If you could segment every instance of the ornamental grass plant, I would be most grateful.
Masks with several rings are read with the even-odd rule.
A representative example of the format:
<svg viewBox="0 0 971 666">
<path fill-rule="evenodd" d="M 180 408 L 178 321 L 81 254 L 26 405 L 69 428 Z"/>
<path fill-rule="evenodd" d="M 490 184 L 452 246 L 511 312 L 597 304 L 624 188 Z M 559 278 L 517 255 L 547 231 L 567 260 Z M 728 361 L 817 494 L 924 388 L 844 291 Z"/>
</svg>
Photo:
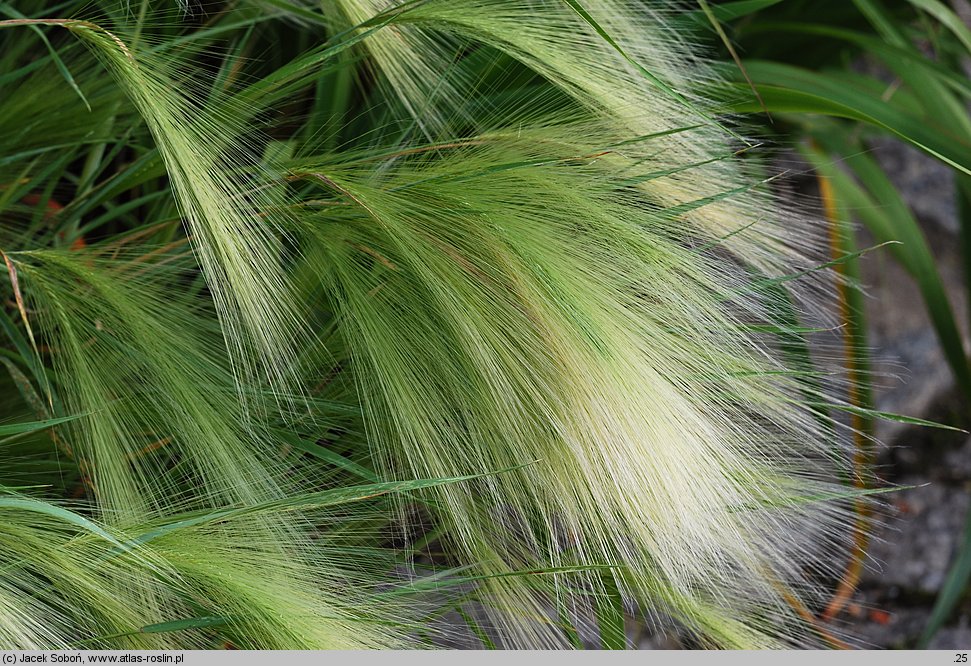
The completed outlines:
<svg viewBox="0 0 971 666">
<path fill-rule="evenodd" d="M 730 21 L 723 7 L 662 0 L 241 0 L 207 3 L 20 0 L 0 3 L 0 329 L 0 648 L 14 649 L 113 648 L 344 649 L 430 647 L 461 639 L 482 647 L 626 647 L 625 616 L 676 627 L 694 647 L 843 647 L 852 638 L 817 619 L 841 578 L 868 494 L 866 468 L 852 460 L 853 416 L 880 416 L 842 393 L 865 378 L 834 371 L 810 341 L 830 307 L 842 268 L 866 249 L 828 253 L 825 228 L 786 197 L 752 125 L 727 111 L 753 91 L 733 86 L 698 21 Z"/>
</svg>

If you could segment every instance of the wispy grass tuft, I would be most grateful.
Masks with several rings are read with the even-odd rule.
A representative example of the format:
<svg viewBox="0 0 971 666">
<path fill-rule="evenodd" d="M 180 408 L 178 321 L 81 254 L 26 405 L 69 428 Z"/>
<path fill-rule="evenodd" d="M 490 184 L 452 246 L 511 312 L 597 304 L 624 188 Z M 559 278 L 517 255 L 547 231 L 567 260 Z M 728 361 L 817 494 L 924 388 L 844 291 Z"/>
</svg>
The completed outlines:
<svg viewBox="0 0 971 666">
<path fill-rule="evenodd" d="M 19 48 L 0 56 L 0 108 L 23 120 L 45 106 L 28 88 L 19 103 L 5 101 L 13 84 L 34 76 L 19 59 L 37 30 L 73 32 L 96 56 L 71 69 L 96 118 L 78 120 L 75 94 L 54 135 L 0 139 L 0 215 L 11 305 L 2 310 L 4 385 L 23 430 L 4 450 L 11 488 L 0 538 L 0 640 L 8 646 L 366 648 L 416 645 L 429 620 L 455 608 L 458 626 L 444 625 L 433 641 L 461 630 L 497 647 L 576 647 L 586 614 L 606 647 L 623 648 L 626 613 L 668 617 L 699 645 L 742 648 L 837 644 L 812 621 L 856 495 L 836 482 L 844 455 L 809 359 L 786 354 L 809 333 L 790 308 L 813 309 L 828 263 L 812 254 L 817 242 L 773 192 L 750 143 L 720 119 L 708 93 L 715 74 L 676 33 L 677 3 L 528 0 L 337 1 L 329 4 L 250 3 L 193 17 L 144 4 L 137 14 L 109 9 L 93 20 L 44 16 L 40 5 L 0 24 L 0 36 Z M 43 81 L 60 70 L 53 57 L 35 75 Z"/>
</svg>

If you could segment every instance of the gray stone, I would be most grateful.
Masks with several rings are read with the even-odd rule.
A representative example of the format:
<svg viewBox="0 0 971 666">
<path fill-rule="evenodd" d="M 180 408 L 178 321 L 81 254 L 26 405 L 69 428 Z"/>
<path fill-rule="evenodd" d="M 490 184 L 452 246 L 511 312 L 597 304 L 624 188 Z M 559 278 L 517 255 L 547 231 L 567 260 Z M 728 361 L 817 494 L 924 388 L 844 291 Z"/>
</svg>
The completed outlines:
<svg viewBox="0 0 971 666">
<path fill-rule="evenodd" d="M 954 171 L 943 163 L 911 145 L 890 137 L 880 137 L 870 142 L 874 157 L 883 168 L 891 181 L 907 202 L 911 209 L 925 225 L 934 224 L 951 233 L 958 233 L 958 225 L 955 198 L 955 186 Z"/>
<path fill-rule="evenodd" d="M 852 646 L 864 649 L 911 649 L 920 635 L 926 622 L 927 614 L 923 609 L 914 609 L 903 607 L 886 609 L 886 604 L 878 604 L 879 608 L 872 608 L 860 611 L 861 618 L 850 622 L 848 630 L 853 633 Z"/>
<path fill-rule="evenodd" d="M 945 628 L 940 631 L 928 645 L 928 649 L 947 650 L 967 650 L 971 649 L 971 630 L 967 625 L 967 618 L 963 617 L 961 626 Z"/>
<path fill-rule="evenodd" d="M 940 483 L 930 484 L 892 494 L 891 507 L 896 515 L 889 518 L 871 546 L 870 553 L 874 566 L 865 578 L 864 584 L 877 584 L 885 588 L 896 587 L 908 592 L 931 596 L 940 590 L 962 533 L 969 500 L 967 491 Z"/>
<path fill-rule="evenodd" d="M 954 482 L 968 482 L 971 478 L 971 439 L 967 439 L 961 447 L 945 452 L 942 458 L 942 463 L 940 473 L 941 477 Z"/>
</svg>

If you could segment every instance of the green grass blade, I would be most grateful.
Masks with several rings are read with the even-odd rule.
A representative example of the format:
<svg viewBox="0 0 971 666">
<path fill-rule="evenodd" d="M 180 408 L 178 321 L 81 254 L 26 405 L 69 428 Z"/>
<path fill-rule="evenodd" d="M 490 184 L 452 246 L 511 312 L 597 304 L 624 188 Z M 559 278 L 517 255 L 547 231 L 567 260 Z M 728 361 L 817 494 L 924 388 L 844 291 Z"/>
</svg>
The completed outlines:
<svg viewBox="0 0 971 666">
<path fill-rule="evenodd" d="M 196 617 L 170 621 L 143 626 L 138 631 L 141 633 L 163 633 L 190 630 L 213 627 L 224 626 L 229 622 L 227 618 L 207 616 Z"/>
<path fill-rule="evenodd" d="M 926 120 L 894 106 L 876 96 L 853 89 L 840 80 L 815 72 L 776 63 L 749 61 L 747 65 L 748 72 L 760 93 L 768 110 L 777 113 L 805 113 L 846 118 L 863 122 L 889 132 L 907 141 L 963 173 L 971 175 L 971 138 L 949 135 L 941 129 L 928 127 Z M 732 105 L 733 111 L 745 113 L 759 112 L 761 108 L 756 101 L 743 101 Z M 744 83 L 735 87 L 741 90 Z"/>
<path fill-rule="evenodd" d="M 934 428 L 958 432 L 968 432 L 960 428 L 920 418 L 845 404 L 813 402 L 812 405 L 859 415 L 872 419 L 879 419 L 911 425 Z"/>
<path fill-rule="evenodd" d="M 310 509 L 319 509 L 369 500 L 394 493 L 403 493 L 440 487 L 446 485 L 479 479 L 493 475 L 491 473 L 448 478 L 385 482 L 362 485 L 340 487 L 329 490 L 292 496 L 282 499 L 246 506 L 194 513 L 180 519 L 176 518 L 158 527 L 143 533 L 132 540 L 133 544 L 146 544 L 162 536 L 184 529 L 246 515 L 264 513 L 282 513 Z M 506 469 L 493 473 L 499 475 L 519 468 Z"/>
<path fill-rule="evenodd" d="M 955 560 L 951 564 L 917 644 L 919 649 L 926 649 L 933 638 L 950 618 L 955 608 L 968 589 L 968 584 L 971 579 L 971 516 L 965 522 L 963 537 L 957 548 Z"/>
<path fill-rule="evenodd" d="M 970 55 L 971 53 L 971 31 L 965 23 L 954 11 L 938 0 L 908 0 L 910 4 L 926 12 L 932 16 L 957 37 Z"/>
<path fill-rule="evenodd" d="M 613 577 L 607 573 L 601 578 L 604 589 L 596 594 L 594 603 L 601 644 L 601 648 L 605 650 L 625 650 L 627 646 L 625 623 L 626 614 L 624 609 L 623 598 Z"/>
<path fill-rule="evenodd" d="M 54 426 L 74 421 L 83 417 L 77 416 L 62 417 L 25 423 L 7 424 L 0 424 L 0 436 L 10 436 L 29 433 L 47 429 Z"/>
<path fill-rule="evenodd" d="M 12 494 L 0 494 L 0 510 L 5 509 L 28 511 L 41 514 L 77 528 L 81 531 L 92 534 L 117 547 L 126 547 L 121 541 L 96 523 L 75 512 L 51 503 Z M 0 492 L 4 491 L 0 487 Z"/>
<path fill-rule="evenodd" d="M 29 26 L 38 36 L 42 40 L 58 71 L 68 85 L 76 94 L 81 100 L 89 112 L 91 111 L 91 106 L 66 65 L 41 29 L 35 25 Z M 6 3 L 0 3 L 0 11 L 9 16 L 20 19 L 27 17 Z"/>
<path fill-rule="evenodd" d="M 751 15 L 782 2 L 784 0 L 736 0 L 717 4 L 711 7 L 711 13 L 719 22 L 730 22 Z M 685 15 L 704 27 L 712 27 L 706 12 L 699 10 L 692 10 Z"/>
<path fill-rule="evenodd" d="M 339 468 L 344 469 L 359 477 L 372 482 L 379 482 L 379 478 L 374 472 L 315 442 L 311 442 L 293 433 L 278 430 L 274 433 L 283 441 L 297 449 L 318 458 Z"/>
</svg>

